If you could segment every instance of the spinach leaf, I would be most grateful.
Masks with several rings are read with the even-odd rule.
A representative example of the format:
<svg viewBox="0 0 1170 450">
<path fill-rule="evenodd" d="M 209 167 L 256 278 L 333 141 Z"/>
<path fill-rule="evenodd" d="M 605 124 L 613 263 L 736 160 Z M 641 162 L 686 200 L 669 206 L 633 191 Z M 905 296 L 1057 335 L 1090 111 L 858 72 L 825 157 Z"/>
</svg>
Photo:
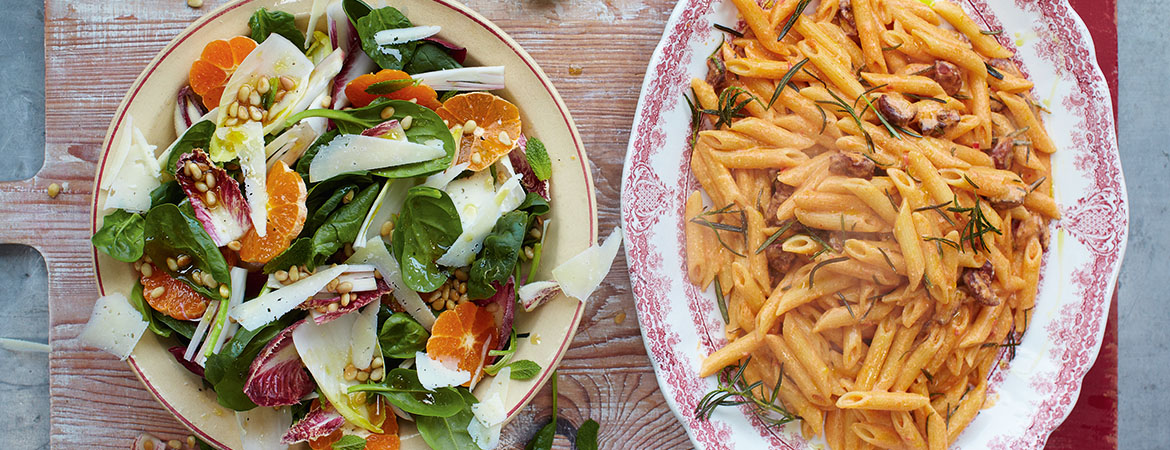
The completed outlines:
<svg viewBox="0 0 1170 450">
<path fill-rule="evenodd" d="M 549 423 L 542 427 L 525 447 L 525 450 L 550 450 L 552 446 L 555 436 L 558 413 L 558 379 L 557 372 L 554 370 L 551 383 L 552 397 L 551 419 Z"/>
<path fill-rule="evenodd" d="M 258 43 L 263 42 L 269 35 L 274 33 L 283 36 L 300 49 L 305 49 L 305 35 L 296 27 L 295 18 L 292 14 L 282 11 L 269 11 L 261 6 L 251 17 L 248 22 L 251 32 L 251 38 Z"/>
<path fill-rule="evenodd" d="M 327 198 L 318 205 L 313 205 L 308 208 L 312 212 L 304 224 L 304 229 L 308 232 L 303 234 L 310 234 L 315 232 L 343 202 L 345 195 L 353 192 L 355 196 L 359 188 L 355 183 L 343 186 L 335 191 Z"/>
<path fill-rule="evenodd" d="M 189 341 L 193 335 L 195 330 L 197 327 L 197 322 L 178 320 L 154 310 L 152 313 L 153 319 L 165 325 L 175 332 L 184 337 Z"/>
<path fill-rule="evenodd" d="M 381 345 L 382 353 L 385 358 L 404 359 L 413 358 L 417 352 L 425 352 L 427 341 L 429 337 L 428 331 L 409 315 L 401 312 L 392 315 L 382 324 L 379 334 L 379 341 Z"/>
<path fill-rule="evenodd" d="M 293 266 L 305 266 L 311 270 L 316 267 L 315 254 L 313 250 L 312 240 L 308 237 L 303 237 L 295 240 L 288 248 L 264 265 L 263 272 L 267 274 L 275 272 L 279 270 L 286 270 Z"/>
<path fill-rule="evenodd" d="M 475 419 L 470 408 L 476 401 L 475 397 L 463 388 L 458 390 L 467 404 L 457 414 L 447 417 L 415 416 L 416 425 L 425 442 L 434 450 L 462 450 L 479 448 L 467 431 L 469 423 Z"/>
<path fill-rule="evenodd" d="M 363 2 L 355 0 L 345 0 L 343 4 L 343 8 L 360 37 L 363 51 L 383 69 L 402 70 L 406 64 L 413 56 L 418 45 L 417 41 L 394 45 L 384 46 L 379 45 L 375 39 L 375 34 L 382 30 L 412 27 L 412 23 L 397 9 L 389 6 L 372 10 Z"/>
<path fill-rule="evenodd" d="M 165 173 L 174 174 L 177 170 L 177 164 L 181 156 L 197 148 L 202 149 L 209 149 L 211 138 L 215 130 L 215 124 L 209 120 L 204 120 L 194 124 L 172 145 L 165 168 Z"/>
<path fill-rule="evenodd" d="M 526 158 L 535 175 L 539 180 L 544 181 L 549 179 L 551 175 L 551 160 L 543 143 L 535 137 L 528 137 L 525 152 Z"/>
<path fill-rule="evenodd" d="M 288 320 L 279 320 L 253 331 L 242 328 L 218 353 L 210 355 L 205 363 L 205 377 L 216 392 L 218 403 L 223 406 L 238 411 L 246 411 L 257 406 L 242 391 L 251 363 L 267 343 L 289 325 Z"/>
<path fill-rule="evenodd" d="M 446 252 L 462 232 L 458 214 L 452 201 L 445 192 L 427 186 L 417 186 L 409 190 L 392 235 L 392 249 L 400 264 L 404 282 L 409 288 L 419 292 L 432 292 L 441 286 L 448 278 L 435 262 L 441 256 Z"/>
<path fill-rule="evenodd" d="M 377 182 L 368 186 L 355 196 L 351 202 L 338 208 L 314 233 L 312 239 L 312 246 L 315 260 L 319 263 L 342 248 L 347 243 L 351 243 L 355 239 L 368 212 L 371 208 L 381 186 Z"/>
<path fill-rule="evenodd" d="M 215 280 L 221 284 L 230 283 L 228 264 L 217 247 L 197 220 L 181 212 L 178 206 L 171 204 L 163 204 L 153 208 L 146 214 L 144 231 L 145 239 L 145 253 L 157 262 L 180 255 L 187 255 L 191 258 L 193 267 L 212 275 Z M 205 287 L 191 279 L 188 272 L 171 274 L 184 281 L 209 298 L 219 299 L 218 294 L 210 291 Z"/>
<path fill-rule="evenodd" d="M 186 195 L 176 180 L 171 180 L 161 185 L 150 193 L 151 200 L 151 207 L 157 206 L 164 203 L 177 204 L 187 197 Z"/>
<path fill-rule="evenodd" d="M 512 211 L 505 214 L 498 220 L 490 234 L 484 238 L 481 254 L 471 267 L 469 276 L 467 292 L 470 299 L 482 299 L 490 297 L 495 294 L 497 289 L 491 284 L 495 282 L 503 282 L 512 274 L 518 259 L 526 230 L 528 214 L 522 211 Z"/>
<path fill-rule="evenodd" d="M 386 400 L 403 410 L 419 417 L 425 416 L 434 417 L 450 417 L 457 414 L 466 409 L 465 399 L 456 388 L 448 387 L 439 388 L 433 391 L 427 389 L 419 382 L 417 371 L 403 368 L 395 368 L 386 374 L 385 380 L 380 384 L 367 384 L 354 386 L 348 389 L 350 393 L 361 391 L 376 393 L 383 396 Z"/>
<path fill-rule="evenodd" d="M 577 450 L 598 450 L 598 439 L 599 423 L 592 419 L 590 419 L 581 424 L 577 431 L 575 445 Z"/>
<path fill-rule="evenodd" d="M 353 435 L 344 435 L 337 441 L 333 442 L 331 446 L 332 450 L 365 450 L 367 443 L 366 439 Z"/>
<path fill-rule="evenodd" d="M 463 67 L 442 47 L 434 43 L 422 42 L 416 49 L 412 58 L 405 66 L 403 70 L 409 74 L 415 74 L 441 70 L 453 69 Z"/>
<path fill-rule="evenodd" d="M 534 377 L 539 373 L 541 366 L 533 361 L 529 360 L 519 360 L 508 365 L 511 369 L 510 378 L 514 380 L 528 380 Z"/>
<path fill-rule="evenodd" d="M 131 263 L 141 258 L 143 253 L 145 221 L 141 215 L 121 210 L 117 210 L 104 217 L 102 227 L 90 240 L 97 249 L 120 261 Z"/>
<path fill-rule="evenodd" d="M 446 155 L 441 158 L 372 171 L 371 174 L 388 178 L 408 178 L 424 176 L 440 172 L 449 167 L 455 156 L 457 148 L 453 136 L 439 115 L 429 108 L 408 101 L 392 100 L 385 103 L 385 106 L 391 106 L 395 109 L 391 119 L 401 120 L 408 116 L 412 117 L 411 127 L 405 131 L 408 140 L 413 143 L 424 144 L 435 139 L 442 141 Z"/>
<path fill-rule="evenodd" d="M 412 125 L 405 133 L 410 142 L 423 144 L 436 139 L 442 141 L 446 155 L 441 158 L 372 171 L 372 174 L 388 178 L 404 178 L 424 176 L 439 172 L 447 168 L 455 157 L 456 145 L 453 137 L 441 118 L 432 109 L 407 101 L 378 98 L 365 107 L 340 111 L 329 109 L 310 109 L 292 116 L 285 123 L 290 126 L 305 118 L 312 117 L 323 117 L 331 119 L 341 133 L 348 134 L 358 134 L 389 119 L 382 119 L 381 112 L 388 106 L 395 108 L 391 119 L 403 120 L 407 115 L 412 117 Z M 296 169 L 307 180 L 309 166 L 322 145 L 326 144 L 337 135 L 334 130 L 321 136 L 305 153 L 298 162 Z"/>
<path fill-rule="evenodd" d="M 529 192 L 521 204 L 517 208 L 517 210 L 529 212 L 528 213 L 533 216 L 537 216 L 547 214 L 550 210 L 549 202 L 538 194 Z"/>
<path fill-rule="evenodd" d="M 172 336 L 172 330 L 161 324 L 155 319 L 154 311 L 146 301 L 143 295 L 143 286 L 140 282 L 136 282 L 128 299 L 131 305 L 142 314 L 144 320 L 148 322 L 148 329 L 160 336 L 165 338 Z"/>
<path fill-rule="evenodd" d="M 305 152 L 297 162 L 295 169 L 305 181 L 309 179 L 309 168 L 312 161 L 323 146 L 327 144 L 340 134 L 338 130 L 329 130 L 317 138 L 314 142 Z M 320 111 L 318 110 L 309 110 L 293 116 L 299 116 L 310 111 Z M 294 124 L 297 122 L 288 122 L 288 124 Z"/>
</svg>

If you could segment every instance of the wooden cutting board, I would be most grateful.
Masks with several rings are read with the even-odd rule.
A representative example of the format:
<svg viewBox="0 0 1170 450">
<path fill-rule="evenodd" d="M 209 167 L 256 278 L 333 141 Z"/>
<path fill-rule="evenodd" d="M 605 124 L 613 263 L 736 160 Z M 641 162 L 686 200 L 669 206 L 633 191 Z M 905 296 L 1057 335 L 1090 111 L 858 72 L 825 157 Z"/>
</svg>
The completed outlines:
<svg viewBox="0 0 1170 450">
<path fill-rule="evenodd" d="M 45 49 L 46 153 L 44 168 L 30 180 L 0 183 L 0 243 L 30 244 L 43 254 L 48 270 L 52 448 L 128 448 L 138 433 L 149 432 L 165 439 L 181 439 L 190 434 L 143 388 L 124 362 L 80 346 L 77 340 L 97 293 L 92 266 L 89 213 L 94 173 L 104 135 L 117 104 L 149 59 L 194 19 L 225 1 L 208 0 L 201 10 L 188 8 L 183 0 L 45 1 Z M 578 123 L 593 164 L 601 230 L 618 225 L 620 178 L 630 127 L 646 64 L 674 4 L 668 0 L 469 0 L 467 4 L 502 27 L 534 56 L 556 85 Z M 590 417 L 600 422 L 603 448 L 690 448 L 685 433 L 667 407 L 658 387 L 639 333 L 624 259 L 620 258 L 590 303 L 576 338 L 560 367 L 560 423 L 577 425 Z M 501 448 L 521 447 L 549 418 L 551 397 L 548 386 L 505 430 Z M 1104 389 L 1082 398 L 1106 399 L 1106 407 L 1096 410 L 1113 418 L 1106 434 L 1116 437 L 1116 333 L 1111 334 L 1112 358 L 1102 356 L 1106 378 Z M 57 199 L 49 199 L 46 187 L 55 182 L 66 186 Z M 1093 29 L 1100 43 L 1102 30 L 1116 43 L 1116 25 Z M 1092 3 L 1082 0 L 1088 8 L 1113 10 L 1114 0 Z M 1116 46 L 1112 50 L 1112 82 L 1116 80 Z M 566 448 L 569 441 L 561 438 L 557 447 Z"/>
</svg>

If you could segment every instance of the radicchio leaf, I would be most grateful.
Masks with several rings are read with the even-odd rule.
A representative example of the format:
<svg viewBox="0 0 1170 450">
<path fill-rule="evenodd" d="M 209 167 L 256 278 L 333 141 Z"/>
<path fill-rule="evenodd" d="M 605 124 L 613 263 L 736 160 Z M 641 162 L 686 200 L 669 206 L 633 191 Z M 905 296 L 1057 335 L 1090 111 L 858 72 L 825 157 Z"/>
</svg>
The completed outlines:
<svg viewBox="0 0 1170 450">
<path fill-rule="evenodd" d="M 331 90 L 333 100 L 332 108 L 339 110 L 350 103 L 344 92 L 344 88 L 349 82 L 361 75 L 374 71 L 376 64 L 361 48 L 360 37 L 355 28 L 345 14 L 340 1 L 327 8 L 327 15 L 329 23 L 329 31 L 331 42 L 335 48 L 342 48 L 345 52 L 345 56 L 340 73 L 336 76 Z"/>
<path fill-rule="evenodd" d="M 499 306 L 494 314 L 495 321 L 499 334 L 495 340 L 497 344 L 495 350 L 505 350 L 509 344 L 511 334 L 513 327 L 516 298 L 516 293 L 514 277 L 509 277 L 507 281 L 501 286 L 499 282 L 493 282 L 492 286 L 496 288 L 496 293 L 492 296 L 488 298 L 474 301 L 479 306 L 485 306 L 494 303 Z"/>
<path fill-rule="evenodd" d="M 522 187 L 528 192 L 536 193 L 546 200 L 551 200 L 549 193 L 549 182 L 546 180 L 541 180 L 537 177 L 528 161 L 526 154 L 527 148 L 527 137 L 522 134 L 517 141 L 516 147 L 508 154 L 509 160 L 516 173 L 522 174 L 521 183 Z"/>
<path fill-rule="evenodd" d="M 517 291 L 521 304 L 526 312 L 530 312 L 553 298 L 561 292 L 559 283 L 552 281 L 536 281 L 521 286 Z"/>
<path fill-rule="evenodd" d="M 250 209 L 236 180 L 228 175 L 225 170 L 213 164 L 206 153 L 199 149 L 195 150 L 180 157 L 177 163 L 175 175 L 180 186 L 189 198 L 196 217 L 216 245 L 221 247 L 241 237 L 251 228 Z M 194 180 L 183 168 L 189 161 L 209 167 L 201 172 L 213 174 L 216 182 L 214 188 L 206 192 L 214 193 L 216 204 L 212 207 L 207 207 L 206 200 L 207 194 L 196 189 L 196 184 L 205 180 Z"/>
<path fill-rule="evenodd" d="M 186 348 L 181 346 L 172 346 L 168 350 L 182 366 L 194 374 L 202 378 L 205 378 L 204 368 L 193 362 L 185 359 L 184 355 Z"/>
<path fill-rule="evenodd" d="M 300 321 L 283 330 L 267 344 L 252 362 L 243 390 L 250 400 L 260 406 L 277 406 L 292 405 L 300 402 L 302 398 L 314 390 L 315 385 L 310 374 L 306 369 L 293 345 L 292 332 L 304 321 Z"/>
<path fill-rule="evenodd" d="M 448 55 L 458 63 L 462 65 L 465 61 L 467 54 L 467 49 L 437 37 L 433 36 L 423 39 L 423 41 L 430 42 L 438 45 L 447 50 Z"/>
<path fill-rule="evenodd" d="M 379 137 L 394 132 L 398 134 L 393 135 L 402 138 L 396 140 L 406 140 L 406 136 L 405 131 L 400 123 L 397 119 L 392 119 L 381 123 L 373 127 L 363 130 L 360 134 L 364 136 Z"/>
<path fill-rule="evenodd" d="M 189 86 L 184 86 L 178 91 L 174 115 L 174 125 L 177 136 L 183 136 L 184 131 L 191 127 L 195 122 L 207 112 L 197 94 L 194 93 Z"/>
<path fill-rule="evenodd" d="M 336 311 L 320 314 L 313 318 L 316 324 L 321 325 L 336 319 L 341 316 L 365 306 L 379 299 L 384 295 L 393 291 L 386 282 L 378 278 L 377 283 L 378 289 L 370 291 L 351 293 L 351 300 L 348 305 L 339 307 Z M 311 299 L 302 305 L 313 307 L 335 303 L 340 301 L 340 296 L 327 299 Z"/>
<path fill-rule="evenodd" d="M 289 445 L 300 442 L 318 439 L 329 435 L 343 426 L 346 419 L 334 409 L 315 406 L 299 421 L 291 426 L 281 439 L 281 443 Z"/>
</svg>

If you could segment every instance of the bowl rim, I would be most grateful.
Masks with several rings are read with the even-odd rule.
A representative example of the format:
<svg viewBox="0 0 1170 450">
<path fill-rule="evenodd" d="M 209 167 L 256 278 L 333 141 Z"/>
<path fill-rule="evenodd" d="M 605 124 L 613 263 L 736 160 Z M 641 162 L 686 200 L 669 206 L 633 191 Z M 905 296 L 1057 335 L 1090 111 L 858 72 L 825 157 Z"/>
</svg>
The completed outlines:
<svg viewBox="0 0 1170 450">
<path fill-rule="evenodd" d="M 507 33 L 489 19 L 456 0 L 411 0 L 423 2 L 431 2 L 455 11 L 473 23 L 489 32 L 507 46 L 527 67 L 537 78 L 560 114 L 573 142 L 576 157 L 583 175 L 589 216 L 589 243 L 597 242 L 598 234 L 596 190 L 585 147 L 568 107 L 549 77 L 530 54 Z M 99 196 L 96 187 L 100 185 L 105 165 L 113 144 L 113 133 L 121 126 L 128 112 L 128 106 L 141 91 L 145 82 L 174 50 L 197 31 L 229 12 L 259 0 L 233 0 L 199 17 L 168 42 L 148 63 L 135 79 L 115 110 L 114 117 L 106 131 L 101 150 L 101 157 L 95 167 L 94 182 L 95 190 L 91 193 L 90 210 L 90 234 L 96 233 L 99 219 L 98 202 Z M 579 302 L 575 309 L 571 325 L 554 354 L 551 364 L 542 368 L 531 388 L 507 414 L 509 421 L 535 397 L 555 371 L 571 345 L 584 314 L 585 302 Z M 165 407 L 177 420 L 203 440 L 219 448 L 228 448 L 178 412 L 177 408 L 164 398 L 154 384 L 148 381 L 141 367 L 133 354 L 126 359 L 135 376 L 159 403 Z M 90 255 L 94 269 L 94 277 L 100 295 L 105 296 L 106 292 L 100 273 L 98 251 L 92 245 Z"/>
</svg>

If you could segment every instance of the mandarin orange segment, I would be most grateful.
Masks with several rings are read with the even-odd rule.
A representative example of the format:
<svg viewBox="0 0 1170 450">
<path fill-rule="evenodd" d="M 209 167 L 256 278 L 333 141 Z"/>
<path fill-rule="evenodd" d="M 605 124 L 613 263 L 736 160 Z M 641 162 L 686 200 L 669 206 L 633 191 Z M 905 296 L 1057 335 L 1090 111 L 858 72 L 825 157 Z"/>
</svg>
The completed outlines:
<svg viewBox="0 0 1170 450">
<path fill-rule="evenodd" d="M 240 239 L 241 247 L 239 255 L 243 261 L 255 263 L 265 263 L 285 250 L 301 231 L 307 216 L 306 198 L 307 190 L 303 180 L 299 174 L 288 167 L 284 162 L 280 161 L 269 171 L 266 181 L 266 190 L 269 196 L 267 206 L 267 234 L 261 238 L 252 228 Z"/>
<path fill-rule="evenodd" d="M 202 97 L 204 106 L 210 109 L 217 107 L 226 84 L 240 63 L 258 45 L 251 39 L 244 36 L 239 36 L 226 40 L 215 40 L 206 44 L 201 53 L 200 59 L 193 62 L 189 72 L 189 83 L 193 91 Z"/>
<path fill-rule="evenodd" d="M 258 45 L 255 41 L 248 37 L 244 36 L 237 36 L 230 39 L 228 42 L 230 46 L 234 62 L 233 67 L 238 66 Z"/>
<path fill-rule="evenodd" d="M 375 401 L 368 401 L 366 406 L 374 423 L 381 421 L 382 434 L 373 434 L 366 436 L 366 450 L 399 450 L 401 445 L 396 415 L 389 411 L 389 407 L 382 397 L 378 396 Z M 341 439 L 344 434 L 343 429 L 339 429 L 328 435 L 314 440 L 309 440 L 309 447 L 314 450 L 331 450 L 333 444 Z M 311 409 L 320 407 L 318 401 L 314 400 Z"/>
<path fill-rule="evenodd" d="M 473 373 L 473 379 L 478 377 L 477 371 L 482 369 L 481 364 L 486 355 L 485 348 L 497 333 L 497 328 L 491 313 L 471 302 L 467 302 L 440 314 L 432 328 L 432 334 L 427 343 L 427 353 L 429 357 L 436 360 L 453 359 L 458 361 L 458 368 Z"/>
<path fill-rule="evenodd" d="M 520 135 L 522 126 L 518 108 L 506 100 L 490 93 L 480 92 L 473 92 L 453 96 L 435 111 L 452 127 L 459 125 L 467 125 L 469 121 L 474 121 L 476 128 L 472 130 L 466 128 L 460 145 L 456 163 L 470 162 L 469 170 L 478 171 L 490 166 L 497 160 L 511 151 Z"/>
<path fill-rule="evenodd" d="M 227 40 L 215 40 L 208 43 L 202 51 L 200 58 L 201 60 L 214 65 L 226 71 L 235 67 L 235 63 L 231 46 Z"/>
<path fill-rule="evenodd" d="M 180 280 L 173 278 L 158 266 L 154 266 L 150 277 L 140 277 L 143 287 L 143 296 L 152 308 L 170 317 L 180 320 L 192 320 L 201 318 L 209 303 L 208 299 Z"/>
<path fill-rule="evenodd" d="M 400 70 L 384 69 L 376 73 L 361 75 L 347 84 L 345 90 L 346 96 L 355 107 L 363 107 L 374 101 L 378 96 L 394 100 L 409 100 L 414 99 L 419 104 L 433 110 L 438 108 L 442 105 L 437 99 L 437 93 L 429 86 L 420 84 L 404 87 L 388 94 L 376 95 L 365 92 L 372 85 L 379 82 L 395 80 L 409 79 L 410 75 Z"/>
</svg>

